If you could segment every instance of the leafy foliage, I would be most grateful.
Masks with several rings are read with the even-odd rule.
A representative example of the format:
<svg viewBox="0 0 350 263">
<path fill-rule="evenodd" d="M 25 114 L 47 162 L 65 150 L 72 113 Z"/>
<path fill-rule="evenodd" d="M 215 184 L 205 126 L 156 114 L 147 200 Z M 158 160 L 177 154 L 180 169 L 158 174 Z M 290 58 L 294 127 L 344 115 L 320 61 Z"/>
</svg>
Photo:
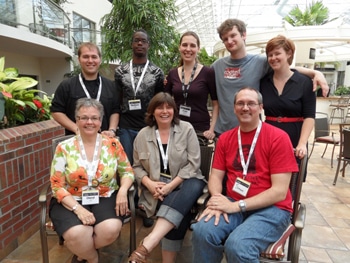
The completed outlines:
<svg viewBox="0 0 350 263">
<path fill-rule="evenodd" d="M 202 64 L 206 66 L 210 66 L 213 62 L 214 63 L 217 58 L 216 56 L 209 56 L 205 48 L 202 48 L 199 53 L 199 54 L 198 58 L 201 63 Z"/>
<path fill-rule="evenodd" d="M 171 51 L 175 44 L 178 45 L 177 36 L 175 29 L 171 24 L 176 18 L 177 10 L 175 6 L 174 0 L 125 0 L 121 1 L 117 0 L 113 0 L 113 7 L 110 13 L 104 16 L 101 21 L 102 27 L 102 32 L 104 39 L 102 46 L 103 61 L 111 61 L 115 60 L 125 62 L 131 59 L 132 55 L 131 45 L 132 35 L 134 31 L 141 28 L 147 31 L 150 39 L 149 59 L 154 63 L 165 71 L 170 68 L 174 62 L 174 57 Z"/>
<path fill-rule="evenodd" d="M 15 68 L 4 68 L 5 58 L 1 56 L 0 61 L 0 91 L 5 101 L 5 111 L 4 121 L 0 120 L 0 125 L 4 127 L 10 127 L 22 124 L 36 122 L 51 119 L 50 111 L 51 99 L 47 96 L 45 92 L 35 89 L 29 89 L 36 86 L 38 82 L 30 77 L 19 77 L 18 70 Z M 37 96 L 40 92 L 44 97 Z"/>
<path fill-rule="evenodd" d="M 286 21 L 292 25 L 293 26 L 302 26 L 323 25 L 336 19 L 338 18 L 334 18 L 330 20 L 329 19 L 329 9 L 323 5 L 322 1 L 318 1 L 316 2 L 312 1 L 312 3 L 307 6 L 304 11 L 304 12 L 300 9 L 298 5 L 295 6 L 284 19 Z"/>
<path fill-rule="evenodd" d="M 334 95 L 340 96 L 341 95 L 346 95 L 350 94 L 350 87 L 344 86 L 341 86 L 337 87 L 337 88 L 334 93 Z"/>
</svg>

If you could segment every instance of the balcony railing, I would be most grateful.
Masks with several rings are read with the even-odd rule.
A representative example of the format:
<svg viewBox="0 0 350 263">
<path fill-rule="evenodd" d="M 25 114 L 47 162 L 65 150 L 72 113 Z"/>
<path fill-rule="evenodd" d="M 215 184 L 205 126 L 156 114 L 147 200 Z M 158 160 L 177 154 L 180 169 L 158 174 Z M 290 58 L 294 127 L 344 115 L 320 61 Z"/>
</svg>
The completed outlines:
<svg viewBox="0 0 350 263">
<path fill-rule="evenodd" d="M 76 52 L 80 43 L 90 41 L 95 43 L 101 46 L 101 35 L 100 31 L 83 28 L 71 28 L 71 22 L 68 16 L 61 7 L 49 0 L 25 0 L 27 1 L 19 0 L 2 0 L 0 8 L 0 23 L 20 29 L 29 31 L 36 34 L 52 39 L 70 47 Z"/>
</svg>

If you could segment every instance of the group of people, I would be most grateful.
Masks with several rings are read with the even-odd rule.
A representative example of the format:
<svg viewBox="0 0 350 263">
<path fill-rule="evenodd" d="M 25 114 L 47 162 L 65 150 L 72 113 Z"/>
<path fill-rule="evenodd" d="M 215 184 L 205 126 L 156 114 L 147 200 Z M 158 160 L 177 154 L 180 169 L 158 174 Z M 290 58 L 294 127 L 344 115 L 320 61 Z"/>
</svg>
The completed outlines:
<svg viewBox="0 0 350 263">
<path fill-rule="evenodd" d="M 200 40 L 196 33 L 190 31 L 183 34 L 178 45 L 181 58 L 179 67 L 172 69 L 165 80 L 163 71 L 147 59 L 151 41 L 146 31 L 137 29 L 131 40 L 132 59 L 116 69 L 114 83 L 98 73 L 101 55 L 97 46 L 91 43 L 84 43 L 79 47 L 78 56 L 82 74 L 63 81 L 58 87 L 53 100 L 51 109 L 53 118 L 66 129 L 66 134 L 76 134 L 72 138 L 59 144 L 54 154 L 50 177 L 53 195 L 50 205 L 50 215 L 57 233 L 63 237 L 67 246 L 73 254 L 72 262 L 98 262 L 98 249 L 112 243 L 118 236 L 128 211 L 127 191 L 136 179 L 140 194 L 137 205 L 147 214 L 143 222 L 145 226 L 153 226 L 152 216 L 156 215 L 157 219 L 153 228 L 129 258 L 130 262 L 141 263 L 146 262 L 150 252 L 161 242 L 163 263 L 174 263 L 192 218 L 191 209 L 200 195 L 206 183 L 200 169 L 200 149 L 196 133 L 201 132 L 207 139 L 218 138 L 208 185 L 211 196 L 204 211 L 193 226 L 193 262 L 221 262 L 224 252 L 228 262 L 257 262 L 261 251 L 270 243 L 276 241 L 288 226 L 292 210 L 292 201 L 288 186 L 292 172 L 298 171 L 297 160 L 307 156 L 307 140 L 313 128 L 316 98 L 314 92 L 316 85 L 321 85 L 324 94 L 328 94 L 328 86 L 324 77 L 320 72 L 304 68 L 290 69 L 295 49 L 293 42 L 283 36 L 277 36 L 268 42 L 266 48 L 267 60 L 265 56 L 247 54 L 245 46 L 246 28 L 244 22 L 237 19 L 228 19 L 219 26 L 218 32 L 230 56 L 219 59 L 210 67 L 202 65 L 198 59 Z M 212 117 L 207 111 L 208 95 L 212 102 Z M 267 121 L 261 122 L 261 113 L 264 109 Z"/>
</svg>

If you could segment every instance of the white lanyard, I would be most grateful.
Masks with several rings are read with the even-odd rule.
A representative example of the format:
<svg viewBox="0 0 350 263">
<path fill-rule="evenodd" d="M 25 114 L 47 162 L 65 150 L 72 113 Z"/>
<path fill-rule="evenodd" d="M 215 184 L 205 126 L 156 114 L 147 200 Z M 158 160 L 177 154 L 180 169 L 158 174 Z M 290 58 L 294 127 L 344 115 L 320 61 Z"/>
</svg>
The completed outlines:
<svg viewBox="0 0 350 263">
<path fill-rule="evenodd" d="M 163 165 L 164 173 L 166 173 L 168 164 L 168 152 L 170 140 L 170 133 L 169 135 L 167 144 L 166 153 L 164 153 L 164 151 L 160 136 L 158 129 L 156 131 L 156 137 L 158 142 L 158 146 L 160 150 L 162 159 L 163 161 Z"/>
<path fill-rule="evenodd" d="M 91 98 L 90 94 L 89 94 L 88 90 L 87 90 L 80 73 L 79 76 L 79 80 L 82 87 L 87 97 L 87 98 Z M 99 88 L 98 93 L 96 99 L 97 100 L 99 101 L 100 99 L 102 88 L 102 81 L 100 76 L 99 78 Z"/>
<path fill-rule="evenodd" d="M 87 160 L 87 156 L 86 153 L 82 139 L 80 135 L 76 136 L 78 137 L 79 146 L 81 151 L 81 155 L 83 160 L 85 163 L 86 168 L 88 176 L 88 183 L 89 189 L 92 185 L 92 179 L 96 173 L 98 165 L 98 157 L 99 147 L 101 140 L 101 135 L 99 134 L 97 134 L 96 143 L 95 141 L 95 146 L 92 163 Z"/>
<path fill-rule="evenodd" d="M 130 60 L 130 75 L 132 87 L 134 91 L 134 95 L 136 96 L 137 91 L 139 88 L 146 72 L 147 68 L 149 64 L 149 60 L 148 59 L 145 65 L 141 75 L 138 81 L 136 88 L 135 87 L 133 71 L 133 67 L 132 60 Z"/>
<path fill-rule="evenodd" d="M 240 126 L 238 129 L 238 135 L 239 151 L 241 162 L 241 164 L 243 168 L 243 180 L 246 177 L 250 160 L 255 148 L 258 137 L 259 136 L 262 124 L 262 123 L 260 120 L 259 123 L 253 139 L 248 156 L 247 161 L 248 162 L 245 162 L 242 148 L 242 144 L 240 130 Z"/>
</svg>

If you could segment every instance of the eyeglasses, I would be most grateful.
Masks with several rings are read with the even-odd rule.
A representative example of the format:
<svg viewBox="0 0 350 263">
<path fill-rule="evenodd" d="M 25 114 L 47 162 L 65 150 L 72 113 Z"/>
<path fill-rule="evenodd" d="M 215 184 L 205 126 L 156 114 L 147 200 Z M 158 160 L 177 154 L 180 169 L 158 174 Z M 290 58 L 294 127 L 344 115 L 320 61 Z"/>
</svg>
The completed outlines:
<svg viewBox="0 0 350 263">
<path fill-rule="evenodd" d="M 101 118 L 96 116 L 91 117 L 83 116 L 79 116 L 75 117 L 78 118 L 76 119 L 84 122 L 88 122 L 90 120 L 94 123 L 100 121 Z"/>
<path fill-rule="evenodd" d="M 145 39 L 135 38 L 133 40 L 134 43 L 138 43 L 141 42 L 143 44 L 149 43 L 149 41 Z"/>
<path fill-rule="evenodd" d="M 259 103 L 251 102 L 246 103 L 242 102 L 239 102 L 235 103 L 235 106 L 239 108 L 244 108 L 246 106 L 250 109 L 255 107 L 255 106 L 259 105 Z"/>
</svg>

